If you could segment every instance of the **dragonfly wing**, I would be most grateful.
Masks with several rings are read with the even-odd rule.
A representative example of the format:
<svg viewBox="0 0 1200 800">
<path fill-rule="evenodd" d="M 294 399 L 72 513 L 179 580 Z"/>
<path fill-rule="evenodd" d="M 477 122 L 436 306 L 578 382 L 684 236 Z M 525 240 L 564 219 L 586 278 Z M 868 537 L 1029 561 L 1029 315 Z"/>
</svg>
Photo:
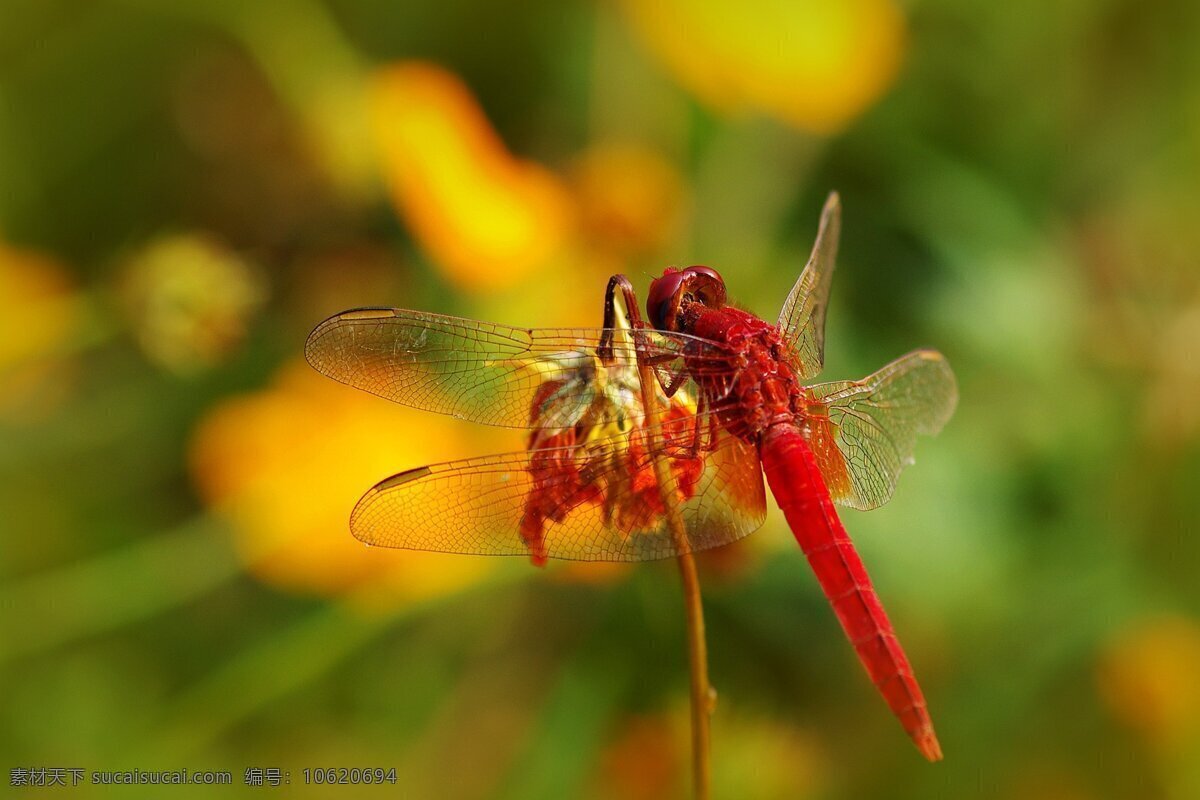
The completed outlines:
<svg viewBox="0 0 1200 800">
<path fill-rule="evenodd" d="M 863 380 L 819 384 L 808 388 L 816 402 L 817 414 L 809 417 L 811 438 L 835 501 L 843 505 L 865 510 L 877 507 L 891 498 L 901 470 L 911 463 L 917 434 L 933 435 L 940 431 L 953 412 L 957 402 L 957 389 L 953 374 L 945 358 L 935 350 L 921 350 L 907 354 Z"/>
<path fill-rule="evenodd" d="M 638 346 L 631 331 L 617 328 L 611 333 L 611 355 L 601 362 L 596 355 L 604 329 L 524 329 L 429 313 L 387 308 L 350 310 L 327 319 L 311 332 L 304 351 L 312 367 L 328 377 L 404 405 L 490 425 L 520 428 L 545 426 L 546 419 L 533 420 L 534 403 L 549 386 L 578 398 L 579 409 L 588 408 L 601 388 L 634 397 L 640 386 L 637 376 L 638 353 L 653 363 L 660 374 L 683 370 L 679 355 L 691 337 L 649 330 L 638 332 Z M 611 415 L 641 414 L 634 401 L 606 404 Z"/>
<path fill-rule="evenodd" d="M 809 260 L 785 301 L 777 324 L 789 349 L 791 365 L 799 377 L 807 379 L 819 374 L 823 366 L 825 317 L 840 235 L 841 215 L 839 195 L 835 192 L 830 194 L 823 209 L 817 235 Z"/>
<path fill-rule="evenodd" d="M 759 527 L 765 517 L 765 495 L 755 449 L 730 436 L 721 436 L 712 450 L 693 460 L 681 446 L 667 452 L 676 479 L 687 538 L 682 547 L 674 540 L 663 517 L 650 456 L 627 446 L 627 436 L 577 447 L 546 448 L 433 465 L 401 473 L 378 483 L 359 501 L 351 517 L 352 534 L 368 544 L 397 548 L 482 555 L 533 555 L 535 561 L 551 558 L 599 561 L 641 561 L 671 557 L 682 551 L 699 551 L 735 541 Z"/>
</svg>

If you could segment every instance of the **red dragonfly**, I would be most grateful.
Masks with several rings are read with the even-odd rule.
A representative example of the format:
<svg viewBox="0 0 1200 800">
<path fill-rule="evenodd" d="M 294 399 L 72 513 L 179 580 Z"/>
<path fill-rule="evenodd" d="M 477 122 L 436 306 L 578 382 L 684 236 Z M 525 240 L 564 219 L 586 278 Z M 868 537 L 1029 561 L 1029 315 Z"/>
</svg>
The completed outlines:
<svg viewBox="0 0 1200 800">
<path fill-rule="evenodd" d="M 803 385 L 823 367 L 824 320 L 840 228 L 840 203 L 834 193 L 825 205 L 813 252 L 774 325 L 727 304 L 724 282 L 711 267 L 669 268 L 651 284 L 647 305 L 650 327 L 641 322 L 631 284 L 621 275 L 609 281 L 602 329 L 527 329 L 400 309 L 361 309 L 337 314 L 316 327 L 305 346 L 309 363 L 329 377 L 402 404 L 482 423 L 531 430 L 525 451 L 420 467 L 387 478 L 367 492 L 351 514 L 352 533 L 371 545 L 472 554 L 526 554 L 540 565 L 547 559 L 638 561 L 665 558 L 731 543 L 759 527 L 766 516 L 763 474 L 866 671 L 921 752 L 933 762 L 942 756 L 922 692 L 854 545 L 833 508 L 835 503 L 866 510 L 888 501 L 901 471 L 911 461 L 916 435 L 937 433 L 953 412 L 957 397 L 954 375 L 939 352 L 915 350 L 863 380 Z M 653 467 L 655 459 L 665 459 L 687 538 L 672 535 Z M 643 404 L 644 375 L 660 412 L 656 417 Z"/>
</svg>

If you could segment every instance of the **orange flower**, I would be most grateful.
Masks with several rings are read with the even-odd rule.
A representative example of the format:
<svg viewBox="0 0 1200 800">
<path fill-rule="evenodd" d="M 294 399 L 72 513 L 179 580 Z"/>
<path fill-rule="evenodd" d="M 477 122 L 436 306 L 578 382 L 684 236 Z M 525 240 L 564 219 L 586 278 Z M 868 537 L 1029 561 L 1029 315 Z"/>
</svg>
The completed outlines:
<svg viewBox="0 0 1200 800">
<path fill-rule="evenodd" d="M 564 584 L 605 585 L 618 583 L 627 578 L 634 566 L 631 562 L 607 562 L 601 561 L 591 562 L 574 561 L 566 562 L 549 572 L 547 578 Z"/>
<path fill-rule="evenodd" d="M 157 239 L 144 248 L 127 266 L 120 290 L 141 346 L 151 359 L 174 371 L 187 373 L 211 366 L 227 355 L 244 337 L 248 321 L 265 300 L 265 289 L 257 275 L 235 253 L 200 235 L 182 234 Z"/>
<path fill-rule="evenodd" d="M 602 790 L 601 796 L 626 798 L 632 800 L 676 797 L 685 774 L 687 746 L 674 720 L 666 716 L 631 717 L 624 722 L 615 740 L 606 748 L 601 757 L 599 785 Z"/>
<path fill-rule="evenodd" d="M 358 498 L 377 481 L 405 468 L 481 452 L 474 440 L 461 435 L 459 425 L 447 418 L 407 409 L 345 387 L 318 375 L 302 362 L 286 366 L 266 390 L 217 405 L 196 431 L 191 451 L 192 473 L 203 497 L 232 524 L 237 548 L 252 572 L 268 582 L 291 589 L 330 595 L 355 590 L 401 599 L 417 599 L 455 591 L 495 568 L 496 560 L 365 547 L 350 535 L 347 519 Z"/>
<path fill-rule="evenodd" d="M 803 2 L 788 3 L 669 0 L 652 3 L 623 0 L 626 15 L 649 48 L 690 91 L 721 112 L 760 109 L 799 128 L 827 134 L 838 130 L 872 104 L 895 78 L 903 47 L 904 25 L 900 13 L 890 0 L 849 0 L 837 3 Z"/>
<path fill-rule="evenodd" d="M 665 244 L 676 231 L 684 204 L 683 180 L 676 168 L 654 150 L 633 144 L 609 142 L 590 147 L 578 160 L 573 171 L 574 183 L 584 235 L 595 248 L 620 254 L 650 251 Z"/>
<path fill-rule="evenodd" d="M 375 79 L 371 102 L 376 139 L 382 156 L 385 178 L 395 205 L 422 246 L 452 281 L 465 288 L 487 291 L 513 285 L 550 260 L 561 248 L 569 228 L 569 199 L 557 178 L 543 167 L 511 156 L 466 86 L 456 76 L 430 63 L 406 62 L 382 70 Z"/>
<path fill-rule="evenodd" d="M 51 259 L 36 252 L 12 248 L 0 243 L 0 411 L 8 415 L 51 383 L 63 356 L 79 324 L 81 302 L 64 268 Z"/>
<path fill-rule="evenodd" d="M 1098 667 L 1098 681 L 1101 695 L 1117 717 L 1153 740 L 1168 744 L 1195 730 L 1200 712 L 1200 627 L 1193 621 L 1179 616 L 1144 621 L 1119 633 L 1110 644 Z"/>
</svg>

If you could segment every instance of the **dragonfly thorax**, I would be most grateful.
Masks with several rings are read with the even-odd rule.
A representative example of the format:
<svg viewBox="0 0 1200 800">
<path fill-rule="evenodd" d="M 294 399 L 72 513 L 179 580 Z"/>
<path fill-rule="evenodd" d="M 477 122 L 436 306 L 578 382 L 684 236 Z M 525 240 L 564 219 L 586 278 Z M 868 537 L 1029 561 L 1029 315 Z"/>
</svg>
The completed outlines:
<svg viewBox="0 0 1200 800">
<path fill-rule="evenodd" d="M 746 441 L 755 441 L 774 424 L 793 422 L 803 407 L 803 389 L 785 358 L 778 328 L 740 309 L 724 306 L 716 309 L 702 309 L 687 321 L 685 332 L 723 346 L 703 352 L 705 363 L 693 371 L 711 407 L 717 411 L 727 428 Z M 727 362 L 722 370 L 711 368 L 716 353 Z"/>
</svg>

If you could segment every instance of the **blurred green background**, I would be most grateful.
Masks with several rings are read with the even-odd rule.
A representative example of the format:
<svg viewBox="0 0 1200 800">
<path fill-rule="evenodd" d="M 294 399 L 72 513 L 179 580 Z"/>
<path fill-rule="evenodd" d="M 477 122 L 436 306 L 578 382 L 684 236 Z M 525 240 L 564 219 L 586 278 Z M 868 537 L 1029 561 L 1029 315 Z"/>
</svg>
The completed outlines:
<svg viewBox="0 0 1200 800">
<path fill-rule="evenodd" d="M 924 764 L 868 682 L 777 513 L 750 539 L 702 559 L 713 681 L 721 696 L 713 722 L 713 778 L 718 798 L 1196 798 L 1200 793 L 1200 152 L 1200 5 L 1119 1 L 982 5 L 944 0 L 771 3 L 685 2 L 386 3 L 361 0 L 7 1 L 0 14 L 0 767 L 33 767 L 230 769 L 285 768 L 297 794 L 303 767 L 396 767 L 397 787 L 345 787 L 344 795 L 465 798 L 688 797 L 687 678 L 679 582 L 671 564 L 534 569 L 523 561 L 366 551 L 346 530 L 352 504 L 375 480 L 422 463 L 522 447 L 520 437 L 406 410 L 315 376 L 299 357 L 307 331 L 329 313 L 359 305 L 398 305 L 527 326 L 599 325 L 605 277 L 626 271 L 642 291 L 666 263 L 718 266 L 739 302 L 770 319 L 804 263 L 825 193 L 841 191 L 844 241 L 829 316 L 827 378 L 859 377 L 917 345 L 941 348 L 960 378 L 960 408 L 941 437 L 923 441 L 891 504 L 870 514 L 844 513 L 924 687 L 947 760 Z M 158 796 L 156 791 L 78 787 L 72 796 Z"/>
</svg>

